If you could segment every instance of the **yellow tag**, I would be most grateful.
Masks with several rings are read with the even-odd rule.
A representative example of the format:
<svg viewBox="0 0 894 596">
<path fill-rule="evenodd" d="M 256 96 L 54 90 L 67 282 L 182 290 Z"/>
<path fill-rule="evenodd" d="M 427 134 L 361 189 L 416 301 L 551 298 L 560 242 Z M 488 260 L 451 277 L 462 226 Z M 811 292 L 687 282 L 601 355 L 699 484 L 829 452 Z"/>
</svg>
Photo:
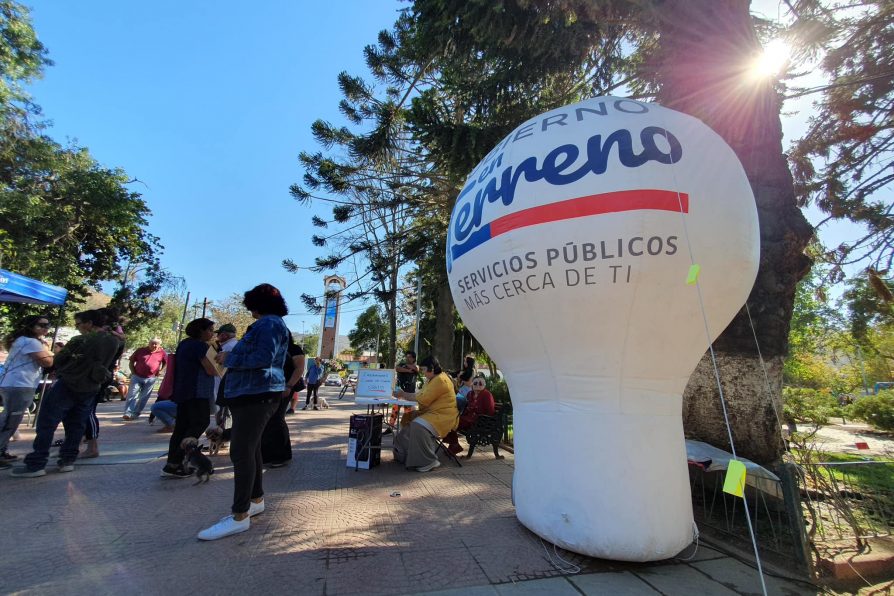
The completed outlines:
<svg viewBox="0 0 894 596">
<path fill-rule="evenodd" d="M 697 264 L 692 264 L 689 269 L 686 281 L 686 285 L 694 285 L 697 283 L 700 271 L 700 266 Z"/>
<path fill-rule="evenodd" d="M 740 497 L 744 497 L 744 490 L 746 475 L 746 470 L 745 466 L 741 461 L 735 460 L 729 460 L 728 468 L 723 487 L 723 491 L 729 494 Z"/>
</svg>

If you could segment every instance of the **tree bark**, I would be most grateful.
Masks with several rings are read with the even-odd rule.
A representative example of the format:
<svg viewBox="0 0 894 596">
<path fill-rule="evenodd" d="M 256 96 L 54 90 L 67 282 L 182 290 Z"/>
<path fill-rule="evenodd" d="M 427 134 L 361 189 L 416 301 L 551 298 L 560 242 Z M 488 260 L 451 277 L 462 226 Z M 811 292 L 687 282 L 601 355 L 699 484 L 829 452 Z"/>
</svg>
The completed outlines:
<svg viewBox="0 0 894 596">
<path fill-rule="evenodd" d="M 436 290 L 435 307 L 436 323 L 433 352 L 439 359 L 444 370 L 452 370 L 457 368 L 454 359 L 455 325 L 454 303 L 445 268 L 442 267 L 438 272 L 438 284 Z"/>
<path fill-rule="evenodd" d="M 749 0 L 667 0 L 659 5 L 660 52 L 653 66 L 661 87 L 658 98 L 659 104 L 696 116 L 724 138 L 741 160 L 754 192 L 760 221 L 761 257 L 757 280 L 748 300 L 754 331 L 744 308 L 714 343 L 723 394 L 727 402 L 731 431 L 738 453 L 761 464 L 775 462 L 784 451 L 777 411 L 781 413 L 782 364 L 787 351 L 796 284 L 809 270 L 811 261 L 803 252 L 814 231 L 796 205 L 792 177 L 783 151 L 780 116 L 781 100 L 771 81 L 755 79 L 748 66 L 761 49 L 749 13 Z M 684 395 L 684 425 L 687 436 L 730 449 L 712 362 L 706 354 L 690 380 Z"/>
</svg>

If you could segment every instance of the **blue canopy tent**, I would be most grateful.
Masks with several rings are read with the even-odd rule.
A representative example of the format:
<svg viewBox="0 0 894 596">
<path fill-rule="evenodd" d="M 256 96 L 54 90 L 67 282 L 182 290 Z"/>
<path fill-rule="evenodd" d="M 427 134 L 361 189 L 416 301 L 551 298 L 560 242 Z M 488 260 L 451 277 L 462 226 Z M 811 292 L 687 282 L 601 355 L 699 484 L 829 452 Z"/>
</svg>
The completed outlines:
<svg viewBox="0 0 894 596">
<path fill-rule="evenodd" d="M 8 302 L 63 306 L 69 293 L 66 289 L 26 277 L 0 268 L 0 302 Z"/>
<path fill-rule="evenodd" d="M 68 292 L 66 289 L 17 274 L 4 269 L 0 269 L 0 302 L 7 302 L 59 306 L 59 318 L 61 322 L 62 308 L 66 301 Z M 40 386 L 40 398 L 38 402 L 38 410 L 47 385 L 47 375 L 44 376 Z M 55 345 L 58 329 L 58 322 L 53 333 L 53 345 Z M 36 419 L 36 415 L 30 424 L 34 426 Z"/>
</svg>

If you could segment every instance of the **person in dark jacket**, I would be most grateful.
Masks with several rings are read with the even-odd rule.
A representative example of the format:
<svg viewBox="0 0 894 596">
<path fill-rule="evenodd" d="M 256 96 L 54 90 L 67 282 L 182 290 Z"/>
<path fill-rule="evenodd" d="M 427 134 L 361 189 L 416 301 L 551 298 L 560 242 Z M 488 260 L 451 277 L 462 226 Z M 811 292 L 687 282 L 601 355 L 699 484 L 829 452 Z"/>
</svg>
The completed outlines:
<svg viewBox="0 0 894 596">
<path fill-rule="evenodd" d="M 186 437 L 200 438 L 209 425 L 210 419 L 216 369 L 207 356 L 210 342 L 214 335 L 214 322 L 205 318 L 199 318 L 188 323 L 185 329 L 187 337 L 178 344 L 176 351 L 176 363 L 171 401 L 177 404 L 175 425 L 170 441 L 167 462 L 161 473 L 161 477 L 176 478 L 185 478 L 192 475 L 183 468 L 184 452 L 180 445 Z"/>
<path fill-rule="evenodd" d="M 86 423 L 98 391 L 110 378 L 113 361 L 121 346 L 120 338 L 102 329 L 107 322 L 103 314 L 95 309 L 75 314 L 75 325 L 81 334 L 70 340 L 54 358 L 57 380 L 43 399 L 36 423 L 36 436 L 33 443 L 33 451 L 24 458 L 24 466 L 13 469 L 11 476 L 25 478 L 44 476 L 55 431 L 61 421 L 65 430 L 65 439 L 60 451 L 58 466 L 59 472 L 70 472 L 74 470 L 74 463 L 78 456 L 80 442 L 85 433 Z"/>
<path fill-rule="evenodd" d="M 292 452 L 288 426 L 285 419 L 286 411 L 292 400 L 292 396 L 300 387 L 305 366 L 305 355 L 303 349 L 297 344 L 289 332 L 288 341 L 288 351 L 283 370 L 286 381 L 286 387 L 282 393 L 279 406 L 266 425 L 263 433 L 261 442 L 262 462 L 272 468 L 285 466 L 292 458 Z"/>
</svg>

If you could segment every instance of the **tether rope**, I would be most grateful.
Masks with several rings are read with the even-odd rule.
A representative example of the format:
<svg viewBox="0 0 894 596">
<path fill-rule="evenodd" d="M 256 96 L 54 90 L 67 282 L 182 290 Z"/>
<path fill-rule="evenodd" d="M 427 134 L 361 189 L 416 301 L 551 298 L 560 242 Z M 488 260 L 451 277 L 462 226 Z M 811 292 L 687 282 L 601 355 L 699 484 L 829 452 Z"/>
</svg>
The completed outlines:
<svg viewBox="0 0 894 596">
<path fill-rule="evenodd" d="M 710 355 L 716 383 L 731 450 L 734 459 L 738 460 L 726 403 L 718 368 L 711 334 L 705 311 L 703 295 L 698 277 L 696 275 L 694 284 L 696 289 Z M 681 221 L 690 261 L 690 267 L 696 264 L 683 208 L 676 172 L 675 164 L 672 164 L 671 169 L 675 191 L 677 196 Z M 758 547 L 752 523 L 747 500 L 743 495 L 743 502 L 749 533 L 753 547 L 763 594 L 768 595 Z M 670 145 L 669 136 L 665 125 L 664 130 L 665 141 Z"/>
</svg>

